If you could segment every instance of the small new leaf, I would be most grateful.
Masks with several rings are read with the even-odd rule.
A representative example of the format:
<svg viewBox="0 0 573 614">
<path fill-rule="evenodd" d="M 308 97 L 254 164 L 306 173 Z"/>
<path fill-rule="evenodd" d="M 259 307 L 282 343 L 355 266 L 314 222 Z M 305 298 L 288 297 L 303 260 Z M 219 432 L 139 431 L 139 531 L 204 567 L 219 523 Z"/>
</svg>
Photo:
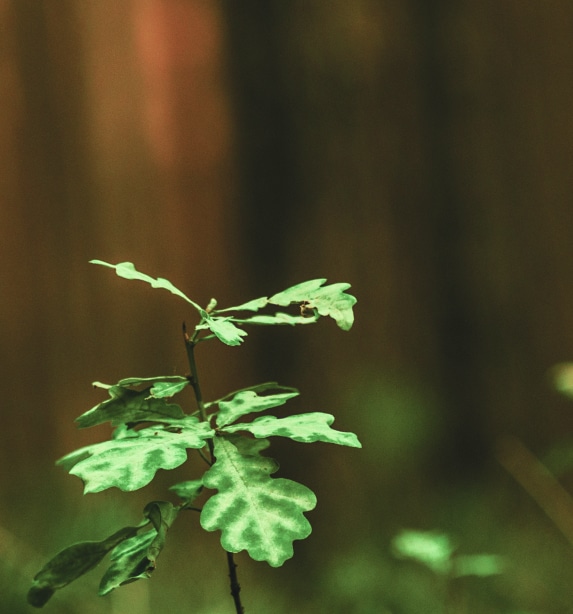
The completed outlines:
<svg viewBox="0 0 573 614">
<path fill-rule="evenodd" d="M 206 488 L 217 489 L 218 493 L 210 498 L 203 507 L 200 519 L 202 527 L 208 531 L 221 530 L 221 543 L 224 549 L 230 552 L 246 550 L 255 561 L 266 561 L 273 567 L 280 566 L 293 555 L 293 541 L 306 538 L 311 532 L 311 527 L 303 512 L 313 509 L 317 502 L 313 492 L 299 483 L 285 479 L 273 479 L 269 476 L 278 469 L 277 463 L 269 458 L 247 453 L 248 444 L 243 444 L 243 454 L 225 437 L 215 437 L 215 449 L 216 463 L 203 475 L 203 482 Z"/>
<path fill-rule="evenodd" d="M 153 478 L 158 469 L 173 469 L 184 463 L 187 458 L 186 448 L 203 448 L 206 439 L 213 436 L 214 432 L 206 423 L 199 423 L 188 416 L 180 433 L 155 427 L 150 427 L 131 433 L 129 437 L 122 437 L 85 447 L 63 457 L 56 463 L 64 466 L 71 474 L 80 477 L 85 483 L 84 493 L 96 493 L 111 487 L 116 487 L 124 491 L 132 491 L 146 486 Z"/>
<path fill-rule="evenodd" d="M 229 401 L 220 401 L 218 404 L 220 409 L 217 418 L 217 426 L 222 427 L 233 422 L 238 418 L 246 414 L 258 412 L 283 405 L 287 401 L 300 393 L 294 388 L 290 392 L 260 396 L 252 390 L 238 391 Z"/>
<path fill-rule="evenodd" d="M 257 418 L 252 423 L 236 424 L 225 427 L 226 432 L 248 431 L 258 438 L 265 438 L 271 436 L 279 436 L 288 437 L 294 441 L 308 443 L 319 441 L 358 448 L 362 447 L 355 433 L 338 431 L 330 427 L 334 420 L 334 416 L 320 412 L 311 412 L 304 414 L 290 416 L 279 419 L 274 416 L 265 416 Z"/>
</svg>

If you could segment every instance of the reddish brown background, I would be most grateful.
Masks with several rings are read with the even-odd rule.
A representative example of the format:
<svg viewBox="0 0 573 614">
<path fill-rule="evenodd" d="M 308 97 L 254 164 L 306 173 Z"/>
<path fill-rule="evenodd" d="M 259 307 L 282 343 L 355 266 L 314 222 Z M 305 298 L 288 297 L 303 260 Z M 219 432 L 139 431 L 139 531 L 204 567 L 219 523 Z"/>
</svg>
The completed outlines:
<svg viewBox="0 0 573 614">
<path fill-rule="evenodd" d="M 139 494 L 106 493 L 82 499 L 80 482 L 53 467 L 53 461 L 69 450 L 104 437 L 107 431 L 76 432 L 72 418 L 101 400 L 90 382 L 185 371 L 180 322 L 193 317 L 176 299 L 88 264 L 89 258 L 135 262 L 140 270 L 170 279 L 199 302 L 236 303 L 314 277 L 351 282 L 358 300 L 355 328 L 344 334 L 329 322 L 304 330 L 253 331 L 243 348 L 202 348 L 204 387 L 211 398 L 248 383 L 273 379 L 302 388 L 298 408 L 333 412 L 341 429 L 356 430 L 365 445 L 362 451 L 278 443 L 283 475 L 296 477 L 318 491 L 320 507 L 312 516 L 315 534 L 297 547 L 295 559 L 277 572 L 241 559 L 247 612 L 285 611 L 372 612 L 392 607 L 393 570 L 387 539 L 401 527 L 451 530 L 470 549 L 507 551 L 523 563 L 466 611 L 560 610 L 571 598 L 571 554 L 562 536 L 496 463 L 494 450 L 506 436 L 516 437 L 540 456 L 573 430 L 573 405 L 553 392 L 546 372 L 556 363 L 573 358 L 573 113 L 573 7 L 569 2 L 333 0 L 278 2 L 187 0 L 75 1 L 0 0 L 0 367 L 2 410 L 0 541 L 6 585 L 25 587 L 36 563 L 73 539 L 101 537 L 115 520 L 133 522 L 142 501 L 166 495 L 161 486 Z M 171 611 L 230 612 L 216 536 L 199 537 L 195 519 L 178 531 L 190 554 L 165 554 L 165 569 L 143 588 L 127 587 L 132 612 L 155 612 L 172 602 Z M 85 581 L 79 611 L 70 596 L 67 611 L 121 612 L 121 601 L 92 599 L 94 582 Z M 404 600 L 401 612 L 419 612 Z"/>
</svg>

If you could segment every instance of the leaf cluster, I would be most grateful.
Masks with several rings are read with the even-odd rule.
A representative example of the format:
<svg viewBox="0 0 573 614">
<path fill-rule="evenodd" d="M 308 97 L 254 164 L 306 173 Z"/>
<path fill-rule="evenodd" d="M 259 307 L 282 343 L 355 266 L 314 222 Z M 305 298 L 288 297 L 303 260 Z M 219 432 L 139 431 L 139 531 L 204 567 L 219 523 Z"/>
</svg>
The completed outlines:
<svg viewBox="0 0 573 614">
<path fill-rule="evenodd" d="M 177 505 L 167 501 L 153 501 L 145 507 L 140 525 L 122 528 L 104 540 L 74 544 L 53 557 L 36 576 L 28 595 L 28 602 L 41 608 L 56 591 L 95 567 L 109 554 L 111 561 L 101 580 L 99 594 L 104 595 L 124 584 L 149 577 L 164 546 L 169 528 L 183 509 L 200 512 L 200 524 L 207 531 L 221 530 L 221 545 L 229 554 L 245 550 L 253 559 L 277 567 L 293 556 L 293 542 L 309 536 L 311 527 L 304 514 L 316 506 L 316 497 L 308 487 L 288 479 L 272 477 L 279 467 L 275 460 L 261 454 L 268 448 L 270 436 L 286 437 L 298 442 L 324 442 L 358 448 L 362 446 L 355 434 L 332 429 L 334 417 L 328 413 L 312 412 L 280 418 L 270 415 L 253 416 L 281 406 L 299 394 L 296 389 L 270 382 L 247 387 L 210 402 L 202 401 L 193 351 L 199 341 L 216 338 L 228 345 L 238 345 L 246 334 L 243 325 L 304 324 L 317 321 L 321 316 L 331 316 L 344 331 L 352 327 L 355 298 L 345 293 L 348 284 L 324 285 L 325 279 L 308 281 L 269 297 L 262 297 L 235 307 L 217 311 L 214 299 L 204 310 L 167 280 L 139 273 L 131 263 L 112 265 L 99 261 L 91 261 L 114 269 L 120 277 L 145 281 L 153 287 L 165 289 L 186 301 L 197 310 L 200 319 L 192 335 L 184 335 L 192 373 L 184 376 L 130 377 L 111 385 L 95 382 L 95 386 L 106 391 L 109 397 L 75 419 L 78 427 L 83 428 L 109 423 L 112 428 L 111 439 L 83 447 L 61 458 L 57 463 L 84 482 L 84 493 L 95 493 L 114 487 L 124 491 L 133 491 L 148 486 L 160 469 L 171 470 L 187 462 L 189 450 L 195 450 L 206 465 L 206 470 L 197 478 L 174 485 L 171 489 L 181 500 Z M 272 315 L 226 315 L 258 311 L 269 305 L 286 306 L 300 304 L 300 316 L 279 312 Z M 190 386 L 195 393 L 198 409 L 188 413 L 171 399 Z M 196 500 L 210 491 L 203 506 L 197 507 Z"/>
</svg>

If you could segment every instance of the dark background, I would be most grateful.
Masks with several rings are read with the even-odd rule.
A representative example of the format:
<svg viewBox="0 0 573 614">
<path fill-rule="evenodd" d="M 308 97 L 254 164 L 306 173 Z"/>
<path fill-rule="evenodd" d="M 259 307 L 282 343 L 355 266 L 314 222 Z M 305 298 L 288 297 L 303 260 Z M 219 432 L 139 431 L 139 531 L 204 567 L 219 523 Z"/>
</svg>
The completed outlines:
<svg viewBox="0 0 573 614">
<path fill-rule="evenodd" d="M 48 556 L 77 539 L 101 539 L 122 523 L 136 523 L 145 501 L 165 497 L 170 474 L 138 493 L 107 492 L 83 497 L 81 483 L 52 464 L 66 452 L 108 436 L 107 427 L 77 432 L 72 419 L 103 399 L 90 382 L 186 372 L 180 324 L 194 316 L 174 297 L 88 264 L 88 260 L 131 261 L 143 272 L 169 279 L 202 305 L 214 295 L 224 307 L 316 277 L 349 282 L 357 299 L 355 328 L 344 334 L 329 320 L 311 328 L 253 330 L 240 349 L 205 345 L 198 352 L 205 396 L 212 399 L 244 385 L 272 379 L 302 390 L 291 411 L 326 411 L 337 415 L 336 427 L 358 433 L 364 450 L 280 442 L 273 447 L 283 476 L 298 479 L 316 491 L 320 505 L 309 517 L 315 529 L 308 541 L 295 543 L 295 557 L 278 570 L 237 555 L 246 612 L 461 613 L 573 612 L 572 502 L 527 451 L 541 459 L 571 438 L 573 405 L 553 390 L 548 370 L 573 356 L 573 5 L 569 2 L 402 0 L 223 1 L 209 0 L 74 1 L 0 0 L 0 375 L 1 391 L 0 612 L 30 612 L 23 599 L 31 578 Z M 202 533 L 195 517 L 179 521 L 152 581 L 133 584 L 104 599 L 96 597 L 97 571 L 57 594 L 46 611 L 123 614 L 233 612 L 218 535 Z M 500 553 L 507 564 L 495 577 L 454 579 L 446 586 L 423 567 L 394 559 L 389 548 L 391 537 L 403 528 L 446 531 L 464 553 Z M 573 487 L 566 473 L 560 483 Z"/>
</svg>

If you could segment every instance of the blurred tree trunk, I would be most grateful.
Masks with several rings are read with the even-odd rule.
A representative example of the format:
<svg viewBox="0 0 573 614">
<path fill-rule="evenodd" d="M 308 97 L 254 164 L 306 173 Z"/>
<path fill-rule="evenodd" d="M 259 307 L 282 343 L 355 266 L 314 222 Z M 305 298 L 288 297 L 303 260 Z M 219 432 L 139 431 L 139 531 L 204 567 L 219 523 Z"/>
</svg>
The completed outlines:
<svg viewBox="0 0 573 614">
<path fill-rule="evenodd" d="M 193 316 L 180 304 L 139 284 L 128 284 L 87 263 L 92 257 L 114 262 L 129 260 L 150 274 L 165 276 L 205 304 L 214 294 L 223 301 L 237 300 L 242 279 L 232 242 L 233 212 L 224 206 L 234 180 L 229 158 L 231 132 L 222 77 L 220 28 L 216 3 L 193 2 L 89 3 L 17 1 L 0 4 L 1 50 L 0 183 L 2 191 L 0 238 L 3 246 L 0 366 L 6 402 L 3 427 L 10 443 L 2 448 L 4 466 L 19 457 L 23 473 L 51 466 L 57 456 L 101 435 L 74 429 L 73 418 L 103 399 L 89 388 L 92 380 L 111 382 L 131 374 L 170 373 L 187 369 L 180 322 Z M 205 366 L 205 388 L 225 392 L 215 375 L 227 359 L 217 348 Z M 243 381 L 248 360 L 228 368 L 227 384 L 232 388 Z M 18 487 L 23 474 L 5 473 L 2 478 Z"/>
<path fill-rule="evenodd" d="M 535 446 L 548 444 L 570 420 L 560 409 L 563 405 L 547 387 L 546 370 L 555 362 L 573 355 L 571 309 L 573 293 L 567 286 L 573 254 L 567 231 L 573 214 L 570 205 L 571 122 L 567 104 L 571 97 L 569 31 L 573 16 L 571 5 L 560 2 L 548 7 L 493 3 L 360 0 L 356 2 L 225 3 L 238 132 L 237 156 L 243 171 L 239 205 L 248 224 L 249 243 L 255 278 L 271 278 L 271 266 L 290 280 L 318 276 L 353 281 L 358 299 L 356 328 L 344 342 L 326 336 L 296 359 L 299 348 L 292 346 L 290 362 L 325 384 L 334 404 L 341 403 L 341 381 L 351 373 L 370 373 L 371 380 L 407 379 L 439 400 L 442 440 L 434 442 L 434 455 L 446 475 L 471 472 L 488 460 L 495 438 L 510 432 L 526 438 Z M 384 397 L 381 384 L 379 410 L 383 415 Z"/>
</svg>

